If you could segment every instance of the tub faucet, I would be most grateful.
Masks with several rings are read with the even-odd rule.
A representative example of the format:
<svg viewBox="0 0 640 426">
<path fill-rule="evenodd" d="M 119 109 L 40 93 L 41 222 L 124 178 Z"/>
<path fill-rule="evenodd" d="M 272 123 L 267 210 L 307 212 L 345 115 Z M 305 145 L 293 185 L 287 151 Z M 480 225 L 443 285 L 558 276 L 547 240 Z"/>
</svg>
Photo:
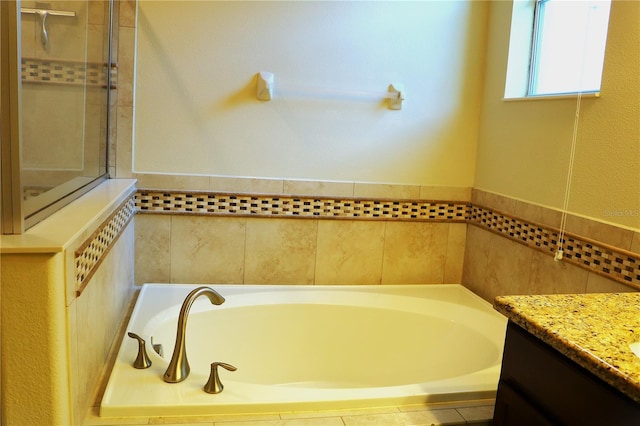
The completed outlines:
<svg viewBox="0 0 640 426">
<path fill-rule="evenodd" d="M 219 305 L 226 300 L 212 288 L 202 286 L 195 289 L 188 294 L 183 303 L 178 317 L 176 341 L 172 357 L 168 367 L 163 376 L 164 381 L 170 383 L 177 383 L 186 379 L 190 372 L 190 368 L 187 358 L 185 340 L 187 318 L 191 307 L 193 303 L 199 296 L 204 295 L 208 297 L 212 304 Z"/>
</svg>

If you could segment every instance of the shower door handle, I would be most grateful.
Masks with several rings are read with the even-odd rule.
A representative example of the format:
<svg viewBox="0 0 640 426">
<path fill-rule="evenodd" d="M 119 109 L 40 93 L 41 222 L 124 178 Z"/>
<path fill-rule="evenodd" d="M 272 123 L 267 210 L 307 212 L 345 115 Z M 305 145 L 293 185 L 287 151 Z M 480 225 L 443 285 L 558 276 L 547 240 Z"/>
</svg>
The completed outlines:
<svg viewBox="0 0 640 426">
<path fill-rule="evenodd" d="M 46 26 L 46 20 L 49 15 L 48 11 L 44 10 L 38 10 L 37 13 L 41 20 L 41 42 L 42 46 L 46 49 L 49 41 L 48 32 Z"/>
</svg>

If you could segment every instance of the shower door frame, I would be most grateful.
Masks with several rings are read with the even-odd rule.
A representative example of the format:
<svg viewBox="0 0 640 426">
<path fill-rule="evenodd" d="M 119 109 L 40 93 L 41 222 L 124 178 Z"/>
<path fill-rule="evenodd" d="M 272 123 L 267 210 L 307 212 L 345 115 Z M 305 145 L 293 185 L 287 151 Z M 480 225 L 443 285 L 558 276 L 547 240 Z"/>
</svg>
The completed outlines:
<svg viewBox="0 0 640 426">
<path fill-rule="evenodd" d="M 107 0 L 109 7 L 107 60 L 106 65 L 106 133 L 104 173 L 96 177 L 88 183 L 49 201 L 43 199 L 42 206 L 32 212 L 26 212 L 23 197 L 23 186 L 21 180 L 22 157 L 21 152 L 22 107 L 21 80 L 21 21 L 20 0 L 0 0 L 0 78 L 1 82 L 0 97 L 1 127 L 0 153 L 0 234 L 22 234 L 29 228 L 71 202 L 109 178 L 108 172 L 109 146 L 111 111 L 111 73 L 114 15 L 114 0 Z"/>
<path fill-rule="evenodd" d="M 22 213 L 22 188 L 20 178 L 21 157 L 20 152 L 20 120 L 21 98 L 20 73 L 20 37 L 21 31 L 19 6 L 16 0 L 0 1 L 0 77 L 1 81 L 0 94 L 0 111 L 1 115 L 0 136 L 0 179 L 1 187 L 0 208 L 1 212 L 0 221 L 2 234 L 11 234 L 22 233 L 24 229 L 24 221 Z"/>
</svg>

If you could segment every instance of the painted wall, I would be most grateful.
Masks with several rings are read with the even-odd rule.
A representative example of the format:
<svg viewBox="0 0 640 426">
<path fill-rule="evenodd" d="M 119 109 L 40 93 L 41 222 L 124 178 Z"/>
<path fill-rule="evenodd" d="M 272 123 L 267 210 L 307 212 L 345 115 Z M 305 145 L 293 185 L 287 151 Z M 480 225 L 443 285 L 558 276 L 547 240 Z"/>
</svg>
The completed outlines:
<svg viewBox="0 0 640 426">
<path fill-rule="evenodd" d="M 139 1 L 136 64 L 134 171 L 141 173 L 165 173 L 422 184 L 470 187 L 473 183 L 476 139 L 482 86 L 488 3 L 471 1 L 373 2 L 288 1 L 284 2 L 187 2 Z M 379 96 L 355 96 L 351 91 L 384 92 L 391 82 L 402 82 L 407 92 L 402 111 L 390 111 Z M 255 99 L 256 72 L 267 71 L 275 73 L 275 98 L 267 103 Z"/>
<path fill-rule="evenodd" d="M 581 104 L 573 175 L 568 210 L 576 214 L 640 230 L 640 2 L 614 0 L 611 9 L 609 29 L 600 98 L 582 99 Z M 562 208 L 563 204 L 576 106 L 576 99 L 503 102 L 511 16 L 511 2 L 491 2 L 487 57 L 486 79 L 478 144 L 478 152 L 474 187 L 483 190 L 549 207 Z"/>
</svg>

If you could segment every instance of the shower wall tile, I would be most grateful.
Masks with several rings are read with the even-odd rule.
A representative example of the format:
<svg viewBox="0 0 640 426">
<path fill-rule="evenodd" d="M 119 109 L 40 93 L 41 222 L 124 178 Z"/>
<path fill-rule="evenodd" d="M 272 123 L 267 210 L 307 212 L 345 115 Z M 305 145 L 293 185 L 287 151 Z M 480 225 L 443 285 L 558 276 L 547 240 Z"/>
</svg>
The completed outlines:
<svg viewBox="0 0 640 426">
<path fill-rule="evenodd" d="M 171 282 L 171 226 L 172 216 L 158 215 L 142 215 L 138 214 L 135 218 L 135 239 L 136 243 L 135 256 L 135 283 L 139 285 L 150 282 L 163 283 L 167 283 Z"/>
<path fill-rule="evenodd" d="M 105 7 L 109 3 L 106 1 L 94 1 L 96 0 L 88 2 L 88 23 L 95 25 L 105 25 Z"/>
<path fill-rule="evenodd" d="M 39 36 L 36 40 L 36 31 L 39 34 L 40 27 L 37 22 L 38 18 L 36 15 L 22 15 L 20 20 L 21 26 L 21 55 L 24 57 L 36 57 L 36 49 L 42 50 Z M 27 6 L 23 0 L 21 7 L 32 7 L 34 6 Z"/>
<path fill-rule="evenodd" d="M 420 193 L 420 186 L 414 185 L 384 184 L 379 184 L 361 183 L 355 182 L 353 196 L 363 198 L 399 199 L 412 200 L 419 199 Z"/>
<path fill-rule="evenodd" d="M 567 293 L 585 293 L 587 289 L 587 280 L 590 273 L 586 270 L 568 263 L 555 261 L 553 257 L 538 251 L 532 251 L 531 273 L 528 294 L 544 294 Z"/>
<path fill-rule="evenodd" d="M 209 176 L 209 190 L 219 192 L 242 193 L 267 194 L 283 194 L 283 181 L 279 179 L 239 178 Z"/>
<path fill-rule="evenodd" d="M 118 56 L 117 60 L 118 68 L 118 100 L 119 106 L 126 106 L 133 107 L 133 91 L 134 71 L 135 49 L 135 42 L 136 32 L 135 28 L 124 26 L 120 26 L 118 36 Z"/>
<path fill-rule="evenodd" d="M 245 218 L 212 218 L 200 216 L 174 216 L 172 220 L 171 233 L 171 282 L 198 283 L 216 283 L 243 284 L 246 222 Z"/>
<path fill-rule="evenodd" d="M 385 233 L 385 222 L 344 221 L 340 220 L 318 221 L 318 230 L 317 255 L 315 269 L 315 284 L 380 284 Z"/>
<path fill-rule="evenodd" d="M 424 200 L 460 201 L 471 201 L 471 187 L 455 187 L 433 186 L 420 186 L 419 199 Z"/>
<path fill-rule="evenodd" d="M 245 273 L 244 282 L 248 284 L 314 284 L 318 221 L 301 219 L 252 219 L 247 221 L 245 263 Z"/>
<path fill-rule="evenodd" d="M 442 283 L 444 278 L 445 260 L 448 240 L 449 224 L 398 222 L 387 222 L 385 237 L 382 278 L 382 284 L 419 284 Z"/>
<path fill-rule="evenodd" d="M 136 16 L 137 0 L 119 0 L 118 2 L 120 6 L 119 15 L 119 22 L 121 27 L 136 27 Z"/>
<path fill-rule="evenodd" d="M 467 230 L 467 224 L 451 223 L 449 228 L 446 253 L 445 268 L 443 282 L 446 283 L 461 283 L 462 279 L 466 240 Z"/>
<path fill-rule="evenodd" d="M 350 182 L 338 182 L 316 181 L 286 180 L 284 182 L 283 190 L 284 194 L 290 195 L 309 196 L 324 196 L 347 197 L 352 197 L 354 193 L 354 183 Z"/>
<path fill-rule="evenodd" d="M 119 178 L 132 178 L 132 156 L 132 139 L 133 125 L 132 121 L 133 113 L 133 108 L 126 106 L 121 106 L 117 108 L 117 123 L 116 127 L 117 141 L 117 148 L 114 154 L 115 155 L 116 175 Z"/>
</svg>

